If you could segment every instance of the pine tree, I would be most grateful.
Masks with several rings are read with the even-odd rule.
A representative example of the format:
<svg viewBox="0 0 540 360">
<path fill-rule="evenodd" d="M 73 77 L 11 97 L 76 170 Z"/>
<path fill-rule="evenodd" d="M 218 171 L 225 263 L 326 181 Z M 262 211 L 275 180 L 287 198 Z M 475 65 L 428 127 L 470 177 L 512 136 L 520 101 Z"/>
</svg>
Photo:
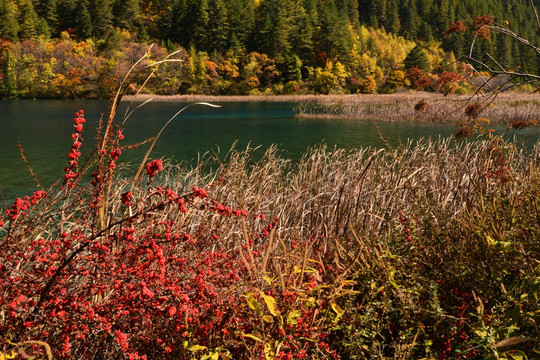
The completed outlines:
<svg viewBox="0 0 540 360">
<path fill-rule="evenodd" d="M 4 76 L 0 83 L 0 97 L 9 99 L 11 98 L 15 98 L 17 94 L 16 62 L 10 48 L 4 50 L 3 72 Z"/>
<path fill-rule="evenodd" d="M 126 29 L 130 31 L 133 31 L 138 28 L 140 11 L 139 0 L 116 0 L 113 5 L 113 13 L 114 25 L 122 29 Z"/>
<path fill-rule="evenodd" d="M 75 29 L 77 34 L 79 33 L 78 31 L 80 19 L 84 14 L 78 11 L 82 9 L 80 5 L 80 0 L 56 0 L 57 24 L 56 29 L 52 30 L 53 35 L 57 35 L 59 37 L 62 31 L 69 29 Z M 86 11 L 88 11 L 88 7 L 88 3 L 86 3 Z M 87 12 L 87 16 L 89 17 L 89 13 Z M 88 17 L 88 22 L 90 21 Z"/>
<path fill-rule="evenodd" d="M 229 48 L 230 28 L 227 14 L 227 10 L 223 1 L 224 0 L 209 0 L 209 20 L 208 25 L 210 36 L 208 50 L 214 50 L 220 52 L 225 52 Z"/>
<path fill-rule="evenodd" d="M 93 34 L 92 34 L 95 39 L 104 39 L 109 33 L 112 29 L 112 21 L 113 17 L 112 10 L 112 0 L 90 0 L 89 5 L 90 3 L 89 9 L 93 30 Z"/>
<path fill-rule="evenodd" d="M 430 64 L 426 54 L 424 50 L 420 45 L 416 45 L 409 53 L 405 59 L 404 62 L 405 69 L 407 70 L 411 68 L 416 67 L 422 70 L 426 71 L 430 71 Z"/>
<path fill-rule="evenodd" d="M 208 5 L 208 0 L 186 0 L 186 12 L 184 18 L 184 29 L 185 33 L 183 37 L 183 43 L 187 46 L 195 46 L 196 49 L 204 49 L 208 48 L 208 24 L 209 20 Z"/>
<path fill-rule="evenodd" d="M 309 63 L 313 60 L 314 42 L 313 44 L 314 29 L 314 25 L 309 15 L 304 10 L 299 18 L 295 20 L 296 24 L 296 29 L 291 35 L 291 39 L 292 47 L 299 56 L 303 63 Z"/>
<path fill-rule="evenodd" d="M 465 38 L 463 33 L 453 33 L 444 38 L 442 45 L 443 50 L 450 52 L 453 52 L 454 56 L 458 59 L 464 55 L 465 49 Z"/>
<path fill-rule="evenodd" d="M 48 27 L 51 34 L 54 35 L 58 35 L 57 29 L 58 25 L 57 3 L 56 0 L 41 0 L 36 4 L 35 9 L 40 18 L 42 18 L 46 23 Z"/>
<path fill-rule="evenodd" d="M 11 41 L 18 41 L 19 25 L 16 18 L 16 9 L 15 4 L 10 1 L 6 0 L 0 0 L 0 37 L 3 37 Z"/>
<path fill-rule="evenodd" d="M 402 35 L 406 38 L 411 39 L 415 39 L 417 35 L 418 27 L 417 22 L 418 24 L 418 17 L 415 5 L 413 0 L 408 0 L 404 2 L 405 6 L 402 17 L 403 18 L 402 31 Z"/>
<path fill-rule="evenodd" d="M 84 39 L 92 37 L 94 31 L 93 27 L 92 20 L 89 8 L 90 4 L 89 5 L 89 0 L 79 0 L 79 1 L 75 10 L 78 15 L 75 19 L 76 33 L 79 38 L 84 38 Z"/>
<path fill-rule="evenodd" d="M 227 13 L 230 30 L 229 41 L 231 48 L 247 48 L 250 44 L 252 48 L 257 48 L 254 45 L 255 41 L 254 36 L 256 18 L 255 14 L 256 8 L 255 2 L 251 0 L 226 0 L 224 3 L 227 9 Z"/>
<path fill-rule="evenodd" d="M 173 41 L 178 43 L 186 47 L 188 43 L 187 32 L 187 25 L 184 21 L 187 11 L 187 4 L 186 0 L 175 0 L 172 5 L 171 16 L 170 23 L 166 26 L 167 30 L 162 31 L 163 35 L 162 38 L 165 37 L 169 38 Z"/>
<path fill-rule="evenodd" d="M 430 26 L 427 22 L 422 22 L 419 29 L 417 34 L 417 38 L 425 42 L 429 42 L 433 41 L 433 37 L 432 30 Z"/>
<path fill-rule="evenodd" d="M 149 41 L 149 36 L 146 29 L 144 25 L 140 25 L 138 29 L 137 38 L 138 42 L 145 43 Z"/>
<path fill-rule="evenodd" d="M 18 36 L 20 40 L 26 39 L 30 39 L 35 38 L 38 34 L 37 27 L 39 23 L 38 18 L 31 0 L 23 0 L 19 5 L 19 31 Z"/>
<path fill-rule="evenodd" d="M 387 16 L 387 0 L 378 0 L 374 1 L 371 1 L 371 5 L 369 9 L 370 17 L 369 24 L 375 28 L 383 27 L 387 24 L 385 24 Z"/>
<path fill-rule="evenodd" d="M 399 32 L 400 28 L 399 9 L 399 5 L 397 0 L 387 0 L 387 9 L 385 22 L 384 26 L 387 31 L 391 33 L 397 34 Z"/>
</svg>

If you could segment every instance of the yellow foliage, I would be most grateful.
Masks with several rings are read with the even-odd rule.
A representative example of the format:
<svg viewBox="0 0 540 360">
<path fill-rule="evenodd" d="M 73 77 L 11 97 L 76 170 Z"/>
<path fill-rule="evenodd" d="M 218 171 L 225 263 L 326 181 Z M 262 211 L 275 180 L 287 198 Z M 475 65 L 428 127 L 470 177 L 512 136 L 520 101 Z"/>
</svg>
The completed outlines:
<svg viewBox="0 0 540 360">
<path fill-rule="evenodd" d="M 345 67 L 342 63 L 338 61 L 335 65 L 333 71 L 334 74 L 340 82 L 344 82 L 350 75 L 347 71 Z"/>
</svg>

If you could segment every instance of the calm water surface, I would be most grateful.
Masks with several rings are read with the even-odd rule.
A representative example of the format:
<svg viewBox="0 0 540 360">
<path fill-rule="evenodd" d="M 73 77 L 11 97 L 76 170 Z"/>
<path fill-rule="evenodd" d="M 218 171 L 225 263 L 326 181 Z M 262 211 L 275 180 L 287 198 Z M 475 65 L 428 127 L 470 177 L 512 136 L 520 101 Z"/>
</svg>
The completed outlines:
<svg viewBox="0 0 540 360">
<path fill-rule="evenodd" d="M 185 161 L 194 163 L 199 155 L 219 149 L 224 153 L 237 141 L 237 149 L 261 146 L 259 153 L 272 144 L 277 144 L 283 151 L 283 155 L 292 159 L 298 159 L 306 149 L 323 143 L 333 147 L 349 149 L 368 146 L 378 147 L 382 145 L 374 123 L 350 120 L 328 120 L 298 119 L 294 117 L 294 103 L 248 102 L 222 103 L 222 108 L 212 108 L 201 106 L 192 106 L 170 124 L 155 146 L 152 157 L 166 157 L 178 162 Z M 80 109 L 84 110 L 87 121 L 84 132 L 83 157 L 93 149 L 96 126 L 101 115 L 108 111 L 108 101 L 58 101 L 54 100 L 38 101 L 25 100 L 13 101 L 2 100 L 0 104 L 0 191 L 7 200 L 35 191 L 35 185 L 22 160 L 17 146 L 18 138 L 30 163 L 43 185 L 48 185 L 62 176 L 70 147 L 74 113 Z M 169 118 L 186 104 L 157 102 L 148 104 L 136 111 L 126 124 L 124 144 L 136 143 L 156 134 Z M 455 130 L 454 125 L 417 123 L 379 123 L 379 128 L 384 136 L 394 144 L 424 137 L 450 136 Z M 125 151 L 121 158 L 134 163 L 142 159 L 144 150 Z M 521 134 L 528 142 L 537 141 L 540 133 L 536 128 Z M 123 102 L 118 118 L 122 117 L 127 104 Z"/>
</svg>

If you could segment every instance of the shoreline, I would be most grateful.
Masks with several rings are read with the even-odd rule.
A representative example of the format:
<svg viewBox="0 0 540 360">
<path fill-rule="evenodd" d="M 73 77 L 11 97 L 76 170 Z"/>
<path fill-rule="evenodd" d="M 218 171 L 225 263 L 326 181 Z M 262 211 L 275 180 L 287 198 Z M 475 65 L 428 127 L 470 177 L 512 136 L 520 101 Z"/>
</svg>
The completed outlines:
<svg viewBox="0 0 540 360">
<path fill-rule="evenodd" d="M 159 95 L 141 94 L 137 96 L 131 95 L 125 96 L 121 101 L 129 101 L 142 102 L 150 100 L 160 102 L 207 102 L 216 103 L 239 102 L 289 102 L 298 104 L 297 117 L 308 119 L 336 119 L 371 120 L 375 118 L 388 122 L 408 122 L 413 121 L 446 123 L 464 121 L 467 117 L 465 110 L 470 103 L 479 103 L 486 107 L 480 116 L 492 122 L 507 124 L 517 121 L 539 120 L 540 108 L 540 94 L 534 94 L 510 92 L 498 94 L 493 101 L 492 96 L 456 95 L 445 96 L 439 93 L 417 92 L 402 92 L 390 94 L 300 95 L 270 95 L 252 96 L 248 95 L 230 96 L 202 95 Z M 415 109 L 420 102 L 424 102 L 426 106 L 421 106 L 419 110 Z"/>
<path fill-rule="evenodd" d="M 325 99 L 322 98 L 329 96 L 339 96 L 337 95 L 205 95 L 201 94 L 181 95 L 161 95 L 142 94 L 138 95 L 125 95 L 121 101 L 130 101 L 143 102 L 152 99 L 152 101 L 163 102 L 198 102 L 202 101 L 209 102 L 213 101 L 216 102 L 314 102 L 318 102 Z M 338 95 L 343 97 L 357 96 L 348 94 L 346 95 Z"/>
</svg>

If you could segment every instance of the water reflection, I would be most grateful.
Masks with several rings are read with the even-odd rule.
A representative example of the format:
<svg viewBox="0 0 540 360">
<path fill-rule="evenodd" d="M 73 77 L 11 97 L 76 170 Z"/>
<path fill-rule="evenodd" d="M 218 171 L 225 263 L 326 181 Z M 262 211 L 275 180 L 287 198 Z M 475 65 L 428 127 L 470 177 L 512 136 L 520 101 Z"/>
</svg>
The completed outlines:
<svg viewBox="0 0 540 360">
<path fill-rule="evenodd" d="M 172 122 L 157 143 L 153 152 L 153 157 L 167 157 L 179 161 L 193 162 L 199 154 L 220 149 L 225 152 L 237 141 L 237 148 L 261 146 L 260 155 L 269 145 L 278 144 L 284 155 L 294 160 L 300 158 L 307 148 L 323 143 L 329 146 L 348 149 L 367 146 L 382 147 L 381 133 L 393 146 L 411 139 L 426 137 L 450 136 L 455 130 L 455 126 L 450 124 L 416 123 L 379 123 L 379 133 L 374 123 L 349 120 L 295 119 L 293 109 L 296 104 L 263 102 L 255 103 L 222 103 L 219 109 L 194 105 Z M 46 187 L 62 175 L 70 147 L 74 112 L 84 108 L 87 121 L 83 135 L 85 139 L 82 149 L 83 156 L 93 151 L 95 130 L 102 113 L 107 111 L 108 103 L 104 101 L 24 101 L 0 101 L 0 124 L 2 131 L 0 139 L 0 183 L 3 194 L 9 199 L 35 190 L 34 183 L 20 158 L 17 142 L 18 137 L 32 166 Z M 151 103 L 136 111 L 126 124 L 125 135 L 125 144 L 137 143 L 155 135 L 172 115 L 176 113 L 184 104 L 163 102 Z M 146 148 L 123 153 L 123 160 L 135 162 L 140 161 Z M 531 143 L 536 142 L 539 136 L 539 129 L 528 129 L 519 135 Z M 127 104 L 123 103 L 118 114 L 123 115 Z"/>
</svg>

